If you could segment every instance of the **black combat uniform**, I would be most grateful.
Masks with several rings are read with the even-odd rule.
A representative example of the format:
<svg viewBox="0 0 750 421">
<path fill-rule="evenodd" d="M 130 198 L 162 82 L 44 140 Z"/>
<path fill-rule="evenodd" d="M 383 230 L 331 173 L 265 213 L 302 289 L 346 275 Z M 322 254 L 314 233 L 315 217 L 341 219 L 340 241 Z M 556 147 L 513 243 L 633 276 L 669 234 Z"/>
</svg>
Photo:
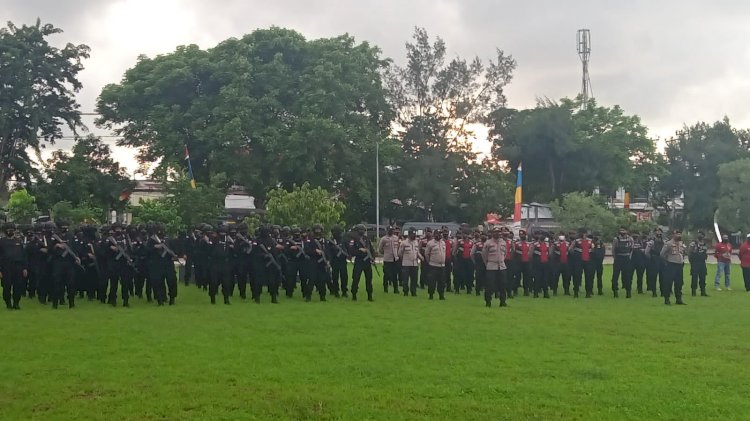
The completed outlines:
<svg viewBox="0 0 750 421">
<path fill-rule="evenodd" d="M 28 263 L 26 254 L 23 243 L 23 239 L 15 236 L 15 226 L 11 223 L 6 223 L 3 228 L 6 236 L 0 239 L 0 269 L 2 272 L 2 278 L 3 298 L 8 309 L 12 309 L 19 310 L 21 297 L 26 293 L 26 280 Z"/>
</svg>

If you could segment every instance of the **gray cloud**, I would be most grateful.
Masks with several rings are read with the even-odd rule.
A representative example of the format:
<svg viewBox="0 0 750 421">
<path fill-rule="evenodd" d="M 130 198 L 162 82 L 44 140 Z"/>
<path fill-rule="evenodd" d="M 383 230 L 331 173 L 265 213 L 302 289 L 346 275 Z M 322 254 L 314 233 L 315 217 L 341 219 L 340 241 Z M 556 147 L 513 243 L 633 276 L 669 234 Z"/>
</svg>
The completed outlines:
<svg viewBox="0 0 750 421">
<path fill-rule="evenodd" d="M 33 23 L 37 16 L 66 30 L 59 40 L 90 44 L 93 54 L 82 77 L 85 87 L 79 96 L 84 110 L 92 110 L 98 93 L 106 83 L 117 82 L 141 52 L 150 55 L 171 52 L 177 45 L 195 43 L 206 49 L 229 37 L 238 37 L 255 29 L 274 25 L 296 29 L 309 38 L 333 36 L 346 32 L 379 46 L 386 55 L 402 62 L 405 44 L 416 25 L 425 27 L 430 34 L 444 37 L 451 55 L 491 57 L 496 46 L 515 56 L 519 65 L 507 95 L 511 106 L 532 107 L 537 97 L 575 96 L 580 88 L 580 63 L 575 52 L 575 31 L 584 27 L 592 32 L 591 78 L 597 100 L 604 105 L 620 104 L 629 113 L 639 114 L 655 136 L 668 136 L 685 123 L 716 120 L 726 114 L 738 125 L 750 127 L 750 113 L 742 103 L 750 90 L 750 81 L 745 70 L 750 67 L 750 50 L 744 45 L 750 31 L 744 24 L 750 16 L 750 2 L 735 0 L 708 2 L 696 0 L 631 1 L 599 0 L 560 1 L 426 0 L 401 1 L 287 0 L 268 1 L 132 0 L 110 1 L 80 0 L 55 1 L 5 0 L 6 19 L 18 23 Z"/>
</svg>

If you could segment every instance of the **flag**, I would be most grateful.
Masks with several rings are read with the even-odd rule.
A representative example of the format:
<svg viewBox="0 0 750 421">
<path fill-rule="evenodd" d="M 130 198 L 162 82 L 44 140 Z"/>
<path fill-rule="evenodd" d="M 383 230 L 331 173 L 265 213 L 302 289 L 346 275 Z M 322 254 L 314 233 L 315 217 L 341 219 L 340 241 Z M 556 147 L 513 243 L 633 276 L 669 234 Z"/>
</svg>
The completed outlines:
<svg viewBox="0 0 750 421">
<path fill-rule="evenodd" d="M 625 192 L 624 195 L 624 209 L 630 209 L 630 194 L 629 192 Z"/>
<path fill-rule="evenodd" d="M 193 173 L 190 158 L 188 148 L 186 144 L 185 146 L 185 159 L 187 163 L 188 173 L 188 175 L 190 179 L 191 187 L 196 190 L 196 184 Z"/>
<path fill-rule="evenodd" d="M 514 213 L 513 222 L 520 222 L 521 218 L 522 194 L 522 162 L 519 163 L 517 170 L 517 181 L 515 194 L 514 209 Z"/>
</svg>

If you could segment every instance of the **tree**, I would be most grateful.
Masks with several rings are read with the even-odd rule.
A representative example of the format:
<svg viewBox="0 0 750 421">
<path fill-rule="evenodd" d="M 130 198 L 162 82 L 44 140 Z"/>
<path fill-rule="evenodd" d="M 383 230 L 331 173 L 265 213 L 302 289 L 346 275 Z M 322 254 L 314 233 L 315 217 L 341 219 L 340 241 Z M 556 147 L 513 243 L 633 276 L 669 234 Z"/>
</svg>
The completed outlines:
<svg viewBox="0 0 750 421">
<path fill-rule="evenodd" d="M 721 226 L 733 231 L 750 232 L 750 192 L 747 187 L 750 183 L 750 159 L 742 159 L 719 165 L 718 176 L 720 182 L 717 218 Z"/>
<path fill-rule="evenodd" d="M 96 208 L 108 210 L 123 210 L 126 204 L 121 198 L 122 193 L 132 188 L 134 184 L 128 177 L 125 169 L 113 158 L 111 148 L 94 135 L 76 139 L 71 154 L 60 150 L 53 152 L 52 157 L 43 164 L 43 176 L 32 189 L 39 200 L 42 209 L 48 209 L 57 202 L 66 201 L 77 207 L 85 203 Z"/>
<path fill-rule="evenodd" d="M 596 231 L 601 232 L 603 236 L 608 237 L 616 232 L 617 226 L 617 219 L 614 213 L 607 209 L 601 198 L 599 197 L 580 192 L 573 192 L 563 194 L 561 199 L 551 203 L 552 214 L 562 229 L 566 232 L 582 228 L 588 231 Z"/>
<path fill-rule="evenodd" d="M 31 223 L 32 219 L 39 215 L 35 197 L 29 194 L 27 190 L 22 189 L 16 191 L 11 194 L 7 208 L 8 214 L 13 221 L 17 223 Z"/>
<path fill-rule="evenodd" d="M 69 224 L 78 225 L 84 223 L 88 223 L 99 224 L 108 220 L 104 210 L 85 202 L 75 205 L 69 201 L 61 201 L 54 204 L 51 208 L 51 216 L 55 219 L 59 219 L 66 220 Z"/>
<path fill-rule="evenodd" d="M 31 163 L 29 151 L 39 153 L 46 143 L 52 143 L 63 136 L 62 128 L 67 127 L 74 131 L 82 127 L 80 113 L 74 95 L 83 87 L 76 77 L 83 68 L 81 61 L 89 56 L 89 46 L 68 44 L 62 50 L 49 45 L 47 38 L 63 31 L 50 24 L 42 24 L 38 19 L 35 25 L 18 27 L 11 23 L 5 28 L 0 29 L 0 193 L 7 194 L 7 182 L 14 177 L 29 184 L 36 173 Z"/>
<path fill-rule="evenodd" d="M 629 191 L 647 192 L 653 177 L 659 174 L 661 162 L 655 148 L 655 142 L 647 136 L 647 128 L 641 124 L 639 117 L 627 115 L 619 106 L 609 107 L 598 106 L 591 100 L 585 110 L 581 108 L 580 99 L 572 100 L 564 98 L 559 103 L 548 100 L 540 100 L 535 109 L 523 110 L 498 109 L 491 115 L 493 144 L 493 153 L 498 159 L 509 161 L 510 167 L 515 169 L 520 161 L 524 164 L 524 189 L 527 195 L 538 201 L 547 201 L 572 191 L 592 191 L 597 188 L 607 192 L 613 192 L 623 186 Z"/>
<path fill-rule="evenodd" d="M 207 223 L 216 224 L 220 216 L 224 215 L 224 200 L 226 196 L 226 174 L 218 173 L 211 177 L 210 183 L 197 182 L 195 190 L 184 173 L 176 173 L 173 181 L 164 180 L 166 196 L 163 200 L 170 207 L 174 209 L 182 224 L 187 227 L 192 227 L 200 223 Z"/>
<path fill-rule="evenodd" d="M 132 206 L 130 210 L 133 216 L 132 224 L 161 223 L 165 225 L 167 233 L 174 235 L 186 228 L 178 211 L 172 204 L 169 199 L 160 199 L 156 200 L 143 200 L 136 206 Z"/>
<path fill-rule="evenodd" d="M 684 194 L 684 210 L 689 224 L 695 227 L 711 227 L 720 196 L 720 182 L 719 169 L 722 164 L 749 157 L 750 132 L 733 128 L 727 117 L 710 125 L 705 123 L 698 123 L 690 127 L 685 127 L 672 138 L 668 140 L 665 152 L 669 174 L 660 180 L 659 187 L 666 197 L 676 198 Z"/>
<path fill-rule="evenodd" d="M 184 168 L 184 145 L 188 145 L 196 179 L 203 182 L 221 171 L 226 174 L 228 183 L 236 182 L 245 186 L 262 206 L 268 187 L 290 188 L 305 182 L 330 190 L 357 207 L 360 213 L 371 212 L 374 199 L 374 142 L 387 138 L 392 115 L 379 74 L 386 64 L 377 48 L 365 43 L 357 43 L 348 35 L 325 39 L 307 40 L 297 32 L 276 27 L 257 31 L 238 39 L 229 39 L 208 50 L 202 50 L 195 45 L 180 47 L 173 53 L 152 58 L 140 57 L 136 65 L 126 72 L 121 83 L 106 86 L 98 99 L 97 110 L 103 115 L 97 122 L 124 137 L 119 144 L 142 148 L 138 159 L 143 162 L 159 162 L 161 172 Z"/>
<path fill-rule="evenodd" d="M 281 225 L 299 225 L 310 227 L 315 224 L 322 224 L 326 232 L 335 224 L 341 224 L 343 215 L 346 207 L 341 201 L 332 197 L 331 193 L 319 187 L 313 188 L 308 182 L 300 187 L 296 186 L 290 191 L 282 189 L 274 189 L 269 192 L 268 198 L 266 218 L 268 222 Z"/>
<path fill-rule="evenodd" d="M 412 203 L 426 210 L 427 218 L 453 219 L 459 211 L 461 202 L 458 192 L 459 185 L 467 183 L 471 173 L 468 169 L 476 159 L 476 154 L 472 152 L 470 142 L 473 136 L 472 125 L 484 122 L 491 111 L 505 106 L 506 100 L 504 93 L 505 86 L 509 83 L 516 64 L 515 60 L 498 49 L 494 60 L 485 63 L 477 57 L 470 61 L 458 57 L 446 63 L 446 45 L 439 37 L 433 44 L 424 28 L 416 28 L 411 42 L 407 43 L 407 64 L 404 68 L 392 65 L 386 73 L 390 101 L 397 112 L 396 124 L 399 128 L 398 137 L 401 142 L 404 158 L 396 175 L 401 181 L 398 197 L 402 202 Z"/>
</svg>

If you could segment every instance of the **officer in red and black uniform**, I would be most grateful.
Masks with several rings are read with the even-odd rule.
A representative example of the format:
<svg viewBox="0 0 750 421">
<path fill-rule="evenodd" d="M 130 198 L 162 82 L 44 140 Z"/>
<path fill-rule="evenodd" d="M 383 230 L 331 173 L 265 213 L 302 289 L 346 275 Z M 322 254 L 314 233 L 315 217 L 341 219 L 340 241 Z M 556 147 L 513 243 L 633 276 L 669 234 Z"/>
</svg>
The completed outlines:
<svg viewBox="0 0 750 421">
<path fill-rule="evenodd" d="M 548 291 L 548 286 L 551 275 L 551 267 L 550 256 L 551 248 L 545 233 L 539 232 L 535 234 L 536 240 L 532 245 L 532 267 L 534 275 L 534 298 L 538 298 L 540 293 L 543 293 L 544 298 L 550 298 Z"/>
<path fill-rule="evenodd" d="M 569 264 L 569 254 L 570 244 L 564 235 L 560 235 L 553 246 L 553 278 L 552 287 L 553 295 L 557 295 L 558 283 L 561 276 L 565 296 L 570 294 L 571 270 Z"/>
<path fill-rule="evenodd" d="M 441 227 L 442 236 L 442 240 L 445 244 L 445 259 L 444 276 L 446 287 L 447 293 L 452 291 L 451 283 L 451 279 L 453 276 L 453 242 L 450 238 L 450 232 L 446 226 Z M 455 283 L 455 277 L 453 281 L 454 288 L 458 289 L 459 287 Z M 438 238 L 437 234 L 435 237 Z"/>
<path fill-rule="evenodd" d="M 466 288 L 467 294 L 471 294 L 474 282 L 474 266 L 471 252 L 474 242 L 467 231 L 459 234 L 455 243 L 455 249 L 453 253 L 454 257 L 456 286 L 455 293 L 458 294 L 460 289 Z"/>
<path fill-rule="evenodd" d="M 591 298 L 593 295 L 594 269 L 592 259 L 593 242 L 588 237 L 584 229 L 579 230 L 578 238 L 573 242 L 571 256 L 574 294 L 574 298 L 578 298 L 579 291 L 581 286 L 582 277 L 585 277 L 585 282 L 586 298 Z"/>
<path fill-rule="evenodd" d="M 529 296 L 529 292 L 533 289 L 533 284 L 531 268 L 531 256 L 530 252 L 531 244 L 527 240 L 527 235 L 525 230 L 519 230 L 519 239 L 514 242 L 513 249 L 515 253 L 515 264 L 516 268 L 515 285 L 516 290 L 522 284 L 524 291 L 524 296 Z"/>
</svg>

